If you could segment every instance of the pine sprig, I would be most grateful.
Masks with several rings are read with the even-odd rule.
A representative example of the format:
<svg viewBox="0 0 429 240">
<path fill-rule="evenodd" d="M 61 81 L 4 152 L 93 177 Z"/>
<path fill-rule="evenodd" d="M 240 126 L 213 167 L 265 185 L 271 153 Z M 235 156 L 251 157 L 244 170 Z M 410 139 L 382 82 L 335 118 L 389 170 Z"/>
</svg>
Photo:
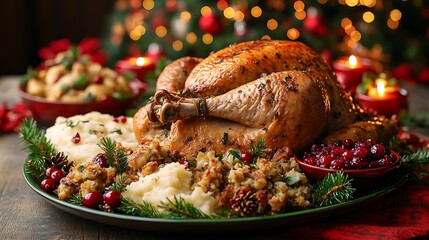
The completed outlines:
<svg viewBox="0 0 429 240">
<path fill-rule="evenodd" d="M 163 202 L 160 207 L 161 208 L 170 213 L 170 217 L 173 218 L 186 219 L 190 218 L 193 219 L 210 218 L 214 218 L 210 215 L 206 214 L 192 204 L 188 202 L 186 202 L 182 197 L 178 198 L 174 195 L 174 200 L 167 198 L 167 201 Z"/>
<path fill-rule="evenodd" d="M 402 155 L 401 159 L 401 163 L 408 164 L 414 164 L 425 165 L 429 165 L 429 149 L 427 148 L 419 148 L 421 149 L 417 149 L 416 151 L 406 155 Z"/>
<path fill-rule="evenodd" d="M 100 140 L 100 147 L 105 153 L 109 166 L 114 167 L 115 167 L 118 173 L 122 173 L 126 171 L 127 165 L 127 157 L 124 152 L 120 148 L 116 147 L 116 143 L 113 139 L 106 137 L 105 137 Z"/>
<path fill-rule="evenodd" d="M 342 172 L 337 172 L 334 174 L 328 173 L 323 180 L 318 183 L 314 192 L 312 196 L 314 204 L 319 207 L 331 205 L 346 202 L 352 198 L 353 198 L 353 193 L 357 190 L 351 186 L 351 181 L 347 175 Z"/>
<path fill-rule="evenodd" d="M 123 174 L 122 174 L 115 176 L 115 182 L 108 188 L 111 190 L 120 191 L 118 192 L 123 192 L 125 190 L 126 186 L 130 184 L 131 181 L 129 177 Z"/>
<path fill-rule="evenodd" d="M 67 201 L 75 205 L 83 206 L 83 197 L 82 197 L 77 194 L 73 194 L 69 200 Z"/>
<path fill-rule="evenodd" d="M 47 165 L 44 159 L 49 159 L 53 156 L 57 156 L 57 151 L 54 146 L 45 136 L 45 131 L 37 127 L 37 123 L 32 118 L 28 118 L 23 120 L 22 124 L 19 130 L 19 136 L 24 147 L 28 154 L 27 160 L 25 164 L 25 172 L 33 176 L 34 178 L 39 179 L 43 178 Z"/>
<path fill-rule="evenodd" d="M 121 202 L 121 204 L 117 209 L 118 212 L 122 212 L 128 215 L 129 215 L 154 218 L 162 218 L 166 217 L 166 214 L 161 212 L 152 204 L 146 201 L 144 201 L 141 203 L 137 203 L 131 199 L 129 198 L 124 198 Z"/>
</svg>

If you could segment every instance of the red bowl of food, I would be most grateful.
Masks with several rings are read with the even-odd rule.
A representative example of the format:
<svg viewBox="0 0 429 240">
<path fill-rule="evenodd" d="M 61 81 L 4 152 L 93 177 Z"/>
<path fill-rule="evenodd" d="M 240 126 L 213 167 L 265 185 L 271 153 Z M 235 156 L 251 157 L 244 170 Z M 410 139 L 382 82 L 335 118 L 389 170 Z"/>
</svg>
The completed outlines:
<svg viewBox="0 0 429 240">
<path fill-rule="evenodd" d="M 332 147 L 332 145 L 326 146 L 322 146 L 319 152 L 315 153 L 305 153 L 295 157 L 295 158 L 303 172 L 312 180 L 321 180 L 329 173 L 335 173 L 340 171 L 348 175 L 351 180 L 352 178 L 352 185 L 359 189 L 364 188 L 381 183 L 390 172 L 400 167 L 400 156 L 392 150 L 379 143 L 373 143 L 373 140 L 366 140 L 358 143 L 352 147 L 344 147 L 343 145 Z M 339 164 L 335 162 L 339 159 L 344 162 Z M 382 152 L 377 152 L 377 148 L 383 148 Z M 357 154 L 348 156 L 346 155 L 354 152 Z"/>
<path fill-rule="evenodd" d="M 33 117 L 40 126 L 50 126 L 54 124 L 57 117 L 61 116 L 64 117 L 70 117 L 76 115 L 84 114 L 93 111 L 109 114 L 115 116 L 126 115 L 126 110 L 132 108 L 135 102 L 139 99 L 140 93 L 144 91 L 145 87 L 144 82 L 143 85 L 137 88 L 135 94 L 131 97 L 124 99 L 117 99 L 109 97 L 101 101 L 77 102 L 51 101 L 45 98 L 31 95 L 25 91 L 25 85 L 20 86 L 20 94 L 23 102 L 32 113 Z"/>
</svg>

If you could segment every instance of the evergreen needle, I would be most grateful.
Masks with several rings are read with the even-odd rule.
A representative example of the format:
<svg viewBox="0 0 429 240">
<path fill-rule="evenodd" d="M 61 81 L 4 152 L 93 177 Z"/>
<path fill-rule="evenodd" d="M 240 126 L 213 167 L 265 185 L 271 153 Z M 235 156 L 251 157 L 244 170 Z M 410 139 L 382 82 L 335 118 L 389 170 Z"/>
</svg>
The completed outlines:
<svg viewBox="0 0 429 240">
<path fill-rule="evenodd" d="M 318 183 L 312 197 L 313 197 L 313 201 L 315 205 L 319 207 L 331 205 L 339 203 L 346 202 L 352 198 L 353 198 L 353 193 L 357 190 L 351 186 L 351 181 L 346 174 L 340 171 L 334 174 L 328 173 L 323 180 Z"/>
</svg>

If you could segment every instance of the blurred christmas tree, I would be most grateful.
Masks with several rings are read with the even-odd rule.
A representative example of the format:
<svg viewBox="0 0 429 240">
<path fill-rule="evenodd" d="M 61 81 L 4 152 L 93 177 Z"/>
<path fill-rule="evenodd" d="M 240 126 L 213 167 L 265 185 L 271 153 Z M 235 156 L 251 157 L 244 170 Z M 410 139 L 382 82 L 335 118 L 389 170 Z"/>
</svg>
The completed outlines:
<svg viewBox="0 0 429 240">
<path fill-rule="evenodd" d="M 204 57 L 211 52 L 237 42 L 260 39 L 284 39 L 301 41 L 307 44 L 328 59 L 343 55 L 353 54 L 374 59 L 383 63 L 386 68 L 403 78 L 409 77 L 429 83 L 429 66 L 428 62 L 429 52 L 429 2 L 421 0 L 395 0 L 391 1 L 373 0 L 311 0 L 305 1 L 283 0 L 268 0 L 264 1 L 248 0 L 208 0 L 204 1 L 188 0 L 166 0 L 162 1 L 146 0 L 117 0 L 108 22 L 103 46 L 110 54 L 109 63 L 112 67 L 113 63 L 124 56 L 146 54 L 160 54 L 160 50 L 172 60 L 186 55 Z"/>
</svg>

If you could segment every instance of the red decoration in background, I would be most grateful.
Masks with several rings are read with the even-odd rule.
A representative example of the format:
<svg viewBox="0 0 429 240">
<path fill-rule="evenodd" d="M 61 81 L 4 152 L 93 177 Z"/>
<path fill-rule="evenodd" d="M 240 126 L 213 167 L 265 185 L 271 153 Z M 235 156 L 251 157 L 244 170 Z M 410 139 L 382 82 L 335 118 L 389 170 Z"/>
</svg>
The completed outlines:
<svg viewBox="0 0 429 240">
<path fill-rule="evenodd" d="M 410 82 L 414 82 L 415 80 L 413 76 L 415 75 L 412 65 L 408 63 L 402 63 L 393 69 L 392 74 L 392 76 L 398 79 L 403 80 Z"/>
<path fill-rule="evenodd" d="M 12 108 L 8 108 L 7 104 L 3 103 L 0 107 L 0 133 L 3 133 L 15 131 L 16 129 L 20 124 L 24 118 L 31 117 L 32 115 L 31 113 L 23 103 L 19 103 L 15 104 Z"/>
<path fill-rule="evenodd" d="M 420 71 L 418 75 L 418 81 L 422 83 L 429 84 L 429 67 L 426 67 L 421 70 Z"/>
<path fill-rule="evenodd" d="M 88 37 L 83 39 L 77 46 L 78 51 L 82 55 L 87 55 L 91 57 L 92 61 L 96 62 L 102 65 L 104 65 L 106 58 L 106 54 L 100 50 L 101 44 L 101 39 Z M 52 41 L 48 46 L 41 48 L 38 52 L 39 57 L 43 60 L 42 67 L 47 65 L 46 64 L 51 61 L 54 60 L 58 53 L 66 51 L 70 49 L 73 43 L 68 39 L 59 39 L 61 40 Z"/>
<path fill-rule="evenodd" d="M 221 22 L 220 18 L 213 14 L 212 15 L 206 16 L 201 16 L 201 18 L 199 20 L 199 25 L 200 29 L 206 33 L 213 35 L 215 35 L 221 31 L 222 29 Z"/>
</svg>

